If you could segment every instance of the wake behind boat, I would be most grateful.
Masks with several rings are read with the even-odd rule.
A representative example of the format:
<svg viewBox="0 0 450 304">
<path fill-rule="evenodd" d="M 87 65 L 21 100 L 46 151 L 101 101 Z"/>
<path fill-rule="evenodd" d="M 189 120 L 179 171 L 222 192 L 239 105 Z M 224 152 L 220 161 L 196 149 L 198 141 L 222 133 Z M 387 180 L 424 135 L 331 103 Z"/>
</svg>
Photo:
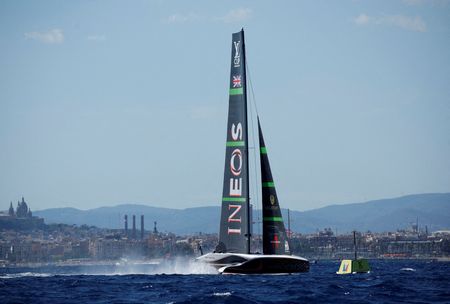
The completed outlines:
<svg viewBox="0 0 450 304">
<path fill-rule="evenodd" d="M 251 231 L 250 226 L 252 222 L 250 210 L 249 187 L 249 163 L 246 78 L 244 31 L 242 30 L 232 36 L 232 47 L 227 135 L 225 164 L 219 242 L 214 252 L 203 255 L 196 260 L 207 263 L 215 267 L 221 273 L 250 274 L 259 274 L 296 273 L 309 271 L 309 260 L 292 255 L 277 196 L 261 128 L 258 116 L 258 130 L 259 136 L 263 223 L 263 254 L 250 254 Z"/>
</svg>

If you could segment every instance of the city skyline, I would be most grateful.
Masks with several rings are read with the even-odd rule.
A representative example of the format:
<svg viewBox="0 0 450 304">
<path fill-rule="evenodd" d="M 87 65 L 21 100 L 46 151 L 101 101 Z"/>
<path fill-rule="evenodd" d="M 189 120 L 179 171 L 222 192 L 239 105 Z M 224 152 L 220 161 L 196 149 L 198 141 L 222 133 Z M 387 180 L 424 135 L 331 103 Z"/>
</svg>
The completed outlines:
<svg viewBox="0 0 450 304">
<path fill-rule="evenodd" d="M 419 193 L 450 192 L 450 44 L 450 1 L 344 1 L 339 3 L 288 1 L 280 5 L 270 1 L 218 2 L 198 1 L 194 3 L 154 0 L 128 3 L 96 1 L 64 2 L 53 1 L 31 2 L 3 1 L 0 5 L 0 136 L 0 198 L 6 208 L 24 195 L 34 211 L 56 207 L 85 209 L 129 203 L 180 209 L 221 204 L 228 96 L 229 59 L 231 34 L 245 27 L 248 65 L 256 102 L 282 207 L 301 211 L 338 203 L 352 203 Z"/>
</svg>

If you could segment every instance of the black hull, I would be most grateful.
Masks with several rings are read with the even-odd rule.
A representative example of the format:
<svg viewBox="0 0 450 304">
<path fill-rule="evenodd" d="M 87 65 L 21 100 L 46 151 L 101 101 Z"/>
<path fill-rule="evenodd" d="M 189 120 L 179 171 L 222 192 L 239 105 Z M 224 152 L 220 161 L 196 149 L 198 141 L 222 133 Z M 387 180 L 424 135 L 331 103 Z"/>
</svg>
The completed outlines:
<svg viewBox="0 0 450 304">
<path fill-rule="evenodd" d="M 254 259 L 241 264 L 236 265 L 223 267 L 220 271 L 225 274 L 281 274 L 298 273 L 309 272 L 309 261 L 294 261 L 285 259 L 275 258 L 265 258 L 263 259 Z"/>
<path fill-rule="evenodd" d="M 300 273 L 309 271 L 309 262 L 307 259 L 293 255 L 274 255 L 252 254 L 228 253 L 209 253 L 197 258 L 198 262 L 209 264 L 217 269 L 219 273 L 228 274 L 279 274 Z"/>
<path fill-rule="evenodd" d="M 305 259 L 291 256 L 284 256 L 280 255 L 272 256 L 262 255 L 260 256 L 254 256 L 247 260 L 240 263 L 236 263 L 218 268 L 218 271 L 224 274 L 279 274 L 302 273 L 309 271 L 309 261 Z"/>
</svg>

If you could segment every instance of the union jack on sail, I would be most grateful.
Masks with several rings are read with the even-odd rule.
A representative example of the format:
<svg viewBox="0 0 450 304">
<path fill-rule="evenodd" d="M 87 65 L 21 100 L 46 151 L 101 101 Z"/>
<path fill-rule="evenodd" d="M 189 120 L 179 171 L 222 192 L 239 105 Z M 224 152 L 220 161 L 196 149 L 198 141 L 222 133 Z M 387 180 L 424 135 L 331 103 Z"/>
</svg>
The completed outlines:
<svg viewBox="0 0 450 304">
<path fill-rule="evenodd" d="M 233 76 L 233 81 L 232 79 L 233 85 L 234 88 L 238 88 L 241 87 L 241 75 L 236 75 L 238 76 Z"/>
</svg>

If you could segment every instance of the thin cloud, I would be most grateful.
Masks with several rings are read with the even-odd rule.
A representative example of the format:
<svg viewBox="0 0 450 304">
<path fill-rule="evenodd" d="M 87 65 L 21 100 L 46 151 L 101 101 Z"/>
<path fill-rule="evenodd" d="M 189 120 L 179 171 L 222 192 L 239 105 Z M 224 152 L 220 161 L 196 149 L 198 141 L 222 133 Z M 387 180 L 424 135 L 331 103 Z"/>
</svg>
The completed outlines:
<svg viewBox="0 0 450 304">
<path fill-rule="evenodd" d="M 106 36 L 104 35 L 89 35 L 87 38 L 87 40 L 97 42 L 101 42 L 106 40 Z"/>
<path fill-rule="evenodd" d="M 422 18 L 418 16 L 414 17 L 410 17 L 401 15 L 393 15 L 391 16 L 385 16 L 381 18 L 377 21 L 379 24 L 385 24 L 395 26 L 402 28 L 406 30 L 421 32 L 426 32 L 427 28 L 425 23 L 422 19 Z"/>
<path fill-rule="evenodd" d="M 247 8 L 240 8 L 231 10 L 224 15 L 219 17 L 209 16 L 203 16 L 193 12 L 189 13 L 175 13 L 162 20 L 164 23 L 171 24 L 182 24 L 190 22 L 205 21 L 216 21 L 228 23 L 237 23 L 245 21 L 251 18 L 253 13 L 251 9 Z"/>
<path fill-rule="evenodd" d="M 354 22 L 359 25 L 364 25 L 368 23 L 369 23 L 370 19 L 370 17 L 365 14 L 361 14 L 355 18 Z"/>
<path fill-rule="evenodd" d="M 183 14 L 179 13 L 176 13 L 171 15 L 163 21 L 170 24 L 183 23 L 200 20 L 199 19 L 201 18 L 196 14 L 194 13 Z"/>
<path fill-rule="evenodd" d="M 413 17 L 401 15 L 386 15 L 379 17 L 375 17 L 369 16 L 365 14 L 361 14 L 353 20 L 356 25 L 362 26 L 370 24 L 390 26 L 398 27 L 406 30 L 420 32 L 426 32 L 427 28 L 426 24 L 420 16 Z"/>
<path fill-rule="evenodd" d="M 63 30 L 59 29 L 54 29 L 44 32 L 28 32 L 24 34 L 26 39 L 30 39 L 49 44 L 58 44 L 63 43 L 64 39 L 64 35 Z"/>
<path fill-rule="evenodd" d="M 414 6 L 424 5 L 441 6 L 447 6 L 450 4 L 450 0 L 402 0 L 403 3 L 407 5 Z"/>
<path fill-rule="evenodd" d="M 226 23 L 235 23 L 245 21 L 251 18 L 253 13 L 251 9 L 247 8 L 240 8 L 229 11 L 226 15 L 217 19 L 221 20 Z"/>
</svg>

